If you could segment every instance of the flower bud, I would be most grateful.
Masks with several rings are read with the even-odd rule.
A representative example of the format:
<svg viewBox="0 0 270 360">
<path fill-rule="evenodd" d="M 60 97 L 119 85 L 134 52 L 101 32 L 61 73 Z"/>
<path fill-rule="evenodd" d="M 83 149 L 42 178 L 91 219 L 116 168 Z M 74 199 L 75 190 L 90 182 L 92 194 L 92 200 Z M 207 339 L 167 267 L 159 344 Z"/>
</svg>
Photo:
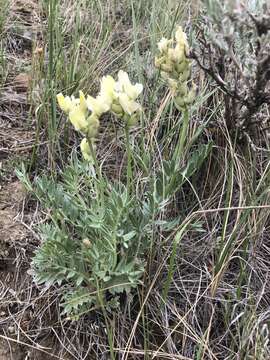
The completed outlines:
<svg viewBox="0 0 270 360">
<path fill-rule="evenodd" d="M 87 134 L 89 138 L 93 138 L 96 137 L 100 123 L 98 118 L 94 113 L 87 119 L 88 125 L 88 129 Z"/>
<path fill-rule="evenodd" d="M 87 238 L 85 238 L 85 240 L 84 238 L 82 242 L 85 247 L 90 248 L 91 247 L 91 243 L 89 239 Z"/>
<path fill-rule="evenodd" d="M 187 95 L 188 91 L 188 87 L 185 81 L 184 83 L 180 83 L 180 84 L 177 89 L 179 94 L 180 95 L 184 97 Z"/>
<path fill-rule="evenodd" d="M 171 40 L 169 40 L 163 37 L 159 42 L 157 45 L 160 52 L 162 53 L 166 53 L 171 42 Z"/>
<path fill-rule="evenodd" d="M 58 93 L 60 94 L 57 94 L 57 98 L 58 104 L 61 110 L 68 114 L 72 108 L 72 101 L 70 97 L 68 96 L 64 97 L 62 93 Z"/>
<path fill-rule="evenodd" d="M 189 92 L 185 99 L 185 104 L 189 105 L 193 103 L 195 99 L 196 93 L 196 87 L 194 84 L 193 86 Z"/>
<path fill-rule="evenodd" d="M 178 46 L 183 48 L 185 52 L 186 55 L 188 55 L 189 51 L 189 45 L 188 47 L 187 37 L 185 33 L 183 31 L 181 26 L 179 26 L 175 34 L 175 38 Z"/>
<path fill-rule="evenodd" d="M 81 91 L 79 91 L 79 98 L 80 96 L 79 100 L 80 102 L 79 104 L 80 108 L 82 111 L 83 112 L 86 114 L 88 110 L 88 109 L 85 97 L 83 92 Z"/>
<path fill-rule="evenodd" d="M 183 71 L 184 72 L 180 74 L 179 79 L 180 82 L 184 82 L 188 80 L 190 76 L 190 67 L 188 64 L 188 67 Z"/>
<path fill-rule="evenodd" d="M 168 58 L 172 61 L 176 63 L 178 63 L 184 60 L 185 58 L 185 54 L 183 49 L 177 46 L 173 49 L 169 49 L 168 52 Z"/>
<path fill-rule="evenodd" d="M 173 66 L 172 63 L 168 62 L 166 63 L 160 65 L 162 66 L 160 66 L 162 71 L 169 72 L 171 72 L 173 70 Z"/>
<path fill-rule="evenodd" d="M 177 44 L 174 50 L 175 53 L 175 57 L 177 62 L 181 62 L 186 59 L 186 57 L 185 53 L 184 48 L 180 46 Z"/>
<path fill-rule="evenodd" d="M 173 48 L 172 48 L 168 49 L 167 59 L 168 57 L 169 61 L 174 62 L 178 60 L 175 58 L 175 52 Z"/>
<path fill-rule="evenodd" d="M 179 106 L 181 108 L 183 108 L 185 105 L 185 98 L 181 96 L 178 96 L 174 98 L 174 100 L 175 104 Z"/>
<path fill-rule="evenodd" d="M 92 156 L 89 144 L 86 138 L 85 138 L 81 141 L 80 146 L 80 148 L 83 156 L 85 160 L 90 161 L 92 161 Z"/>
<path fill-rule="evenodd" d="M 113 103 L 111 109 L 114 114 L 118 117 L 122 117 L 124 114 L 124 113 L 123 109 L 119 103 Z"/>
<path fill-rule="evenodd" d="M 177 90 L 178 84 L 178 82 L 174 79 L 169 78 L 168 80 L 168 84 L 173 94 L 175 94 Z"/>
<path fill-rule="evenodd" d="M 69 119 L 74 127 L 76 131 L 80 131 L 84 133 L 87 131 L 88 123 L 85 116 L 85 112 L 79 107 L 81 106 L 75 106 L 69 113 Z"/>
<path fill-rule="evenodd" d="M 178 64 L 177 63 L 176 68 L 178 72 L 178 73 L 182 73 L 189 67 L 189 63 L 186 59 L 184 60 Z"/>
</svg>

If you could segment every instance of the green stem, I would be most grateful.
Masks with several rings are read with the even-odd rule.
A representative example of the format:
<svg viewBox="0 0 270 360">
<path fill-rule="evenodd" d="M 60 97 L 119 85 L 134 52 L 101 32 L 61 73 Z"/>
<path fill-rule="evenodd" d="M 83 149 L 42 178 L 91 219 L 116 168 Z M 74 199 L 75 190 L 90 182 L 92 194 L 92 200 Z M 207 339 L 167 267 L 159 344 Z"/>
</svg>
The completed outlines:
<svg viewBox="0 0 270 360">
<path fill-rule="evenodd" d="M 126 124 L 125 129 L 126 142 L 127 154 L 127 193 L 130 194 L 131 183 L 132 175 L 132 157 L 130 145 L 129 126 L 127 125 Z"/>
<path fill-rule="evenodd" d="M 180 157 L 181 157 L 183 152 L 185 143 L 186 141 L 187 133 L 189 122 L 189 112 L 187 108 L 185 108 L 183 114 L 183 122 L 181 128 L 180 137 L 179 141 L 175 154 L 175 160 L 176 160 Z"/>
<path fill-rule="evenodd" d="M 104 181 L 99 164 L 97 159 L 95 150 L 93 146 L 93 139 L 88 137 L 87 138 L 87 139 L 89 146 L 92 158 L 93 158 L 94 166 L 97 176 L 99 188 L 96 190 L 100 190 L 98 192 L 98 194 L 100 198 L 102 207 L 103 207 L 104 203 L 105 181 L 104 183 Z"/>
</svg>

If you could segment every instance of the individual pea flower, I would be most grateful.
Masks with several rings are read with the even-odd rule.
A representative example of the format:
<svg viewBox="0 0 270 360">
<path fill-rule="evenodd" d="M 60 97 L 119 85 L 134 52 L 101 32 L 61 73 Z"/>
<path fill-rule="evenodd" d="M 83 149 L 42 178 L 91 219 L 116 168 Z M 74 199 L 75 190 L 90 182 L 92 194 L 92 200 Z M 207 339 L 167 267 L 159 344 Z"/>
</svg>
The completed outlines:
<svg viewBox="0 0 270 360">
<path fill-rule="evenodd" d="M 121 93 L 119 96 L 119 102 L 122 108 L 126 114 L 131 115 L 135 112 L 141 109 L 141 105 L 133 100 L 129 98 L 129 96 L 125 93 Z"/>
<path fill-rule="evenodd" d="M 121 70 L 120 70 L 118 74 L 118 80 L 115 84 L 114 88 L 115 92 L 115 99 L 112 105 L 112 110 L 115 114 L 117 116 L 126 120 L 130 117 L 132 117 L 133 121 L 127 121 L 128 124 L 135 124 L 135 118 L 139 118 L 133 114 L 139 113 L 142 109 L 140 104 L 135 101 L 141 93 L 143 89 L 143 85 L 138 83 L 132 85 L 129 78 L 127 73 Z"/>
<path fill-rule="evenodd" d="M 88 123 L 85 114 L 80 108 L 81 107 L 75 107 L 69 114 L 69 119 L 76 131 L 80 131 L 84 133 L 87 131 Z"/>
<path fill-rule="evenodd" d="M 59 106 L 68 116 L 75 129 L 75 130 L 80 131 L 85 133 L 87 130 L 87 126 L 88 126 L 86 118 L 88 111 L 86 100 L 84 95 L 82 91 L 80 91 L 80 95 L 79 99 L 74 98 L 73 96 L 71 97 L 68 96 L 64 97 L 62 93 L 58 94 L 57 97 L 58 102 Z"/>
<path fill-rule="evenodd" d="M 184 49 L 186 57 L 187 56 L 189 55 L 189 46 L 187 41 L 187 37 L 181 26 L 179 26 L 176 31 L 175 34 L 175 39 L 179 48 Z"/>
<path fill-rule="evenodd" d="M 116 83 L 114 89 L 115 87 L 116 92 L 122 93 L 126 93 L 128 97 L 132 100 L 136 100 L 143 90 L 143 85 L 139 83 L 137 83 L 134 85 L 131 84 L 129 77 L 127 73 L 121 70 L 118 73 L 118 82 Z"/>
<path fill-rule="evenodd" d="M 109 105 L 111 106 L 112 103 L 116 96 L 114 88 L 116 83 L 112 76 L 108 75 L 103 77 L 102 76 L 101 83 L 100 92 L 99 94 L 104 101 Z"/>
<path fill-rule="evenodd" d="M 66 113 L 67 114 L 69 113 L 74 106 L 78 103 L 77 98 L 76 100 L 73 96 L 71 97 L 67 96 L 65 97 L 62 93 L 58 93 L 60 94 L 57 94 L 57 98 L 60 109 Z"/>
<path fill-rule="evenodd" d="M 97 97 L 95 98 L 91 96 L 88 96 L 86 100 L 87 105 L 89 110 L 98 117 L 99 117 L 104 113 L 110 110 L 114 99 L 116 98 L 116 95 L 114 89 L 115 85 L 115 81 L 112 77 L 108 75 L 109 76 L 104 76 L 101 80 L 101 86 L 100 91 Z"/>
<path fill-rule="evenodd" d="M 168 78 L 167 81 L 173 95 L 177 93 L 179 85 L 177 80 L 176 80 L 172 78 Z"/>
<path fill-rule="evenodd" d="M 81 152 L 85 160 L 90 161 L 88 162 L 93 162 L 93 158 L 91 152 L 90 146 L 88 140 L 85 138 L 83 138 L 80 144 L 80 146 Z"/>
<path fill-rule="evenodd" d="M 168 50 L 168 48 L 171 44 L 172 42 L 173 41 L 163 37 L 158 43 L 158 48 L 160 52 L 161 53 L 166 54 Z"/>
<path fill-rule="evenodd" d="M 99 95 L 95 98 L 91 96 L 88 96 L 86 100 L 87 106 L 90 111 L 98 117 L 99 117 L 104 113 L 110 110 L 110 105 L 106 100 L 106 98 L 101 96 L 102 95 Z"/>
<path fill-rule="evenodd" d="M 88 126 L 87 133 L 87 137 L 90 139 L 95 138 L 98 132 L 98 129 L 100 124 L 98 116 L 94 113 L 92 113 L 87 119 Z"/>
<path fill-rule="evenodd" d="M 73 106 L 69 112 L 69 119 L 73 125 L 76 131 L 80 131 L 84 133 L 86 133 L 88 128 L 88 124 L 87 119 L 88 109 L 84 93 L 81 90 L 79 93 L 80 96 L 79 99 L 74 101 L 74 105 Z"/>
</svg>

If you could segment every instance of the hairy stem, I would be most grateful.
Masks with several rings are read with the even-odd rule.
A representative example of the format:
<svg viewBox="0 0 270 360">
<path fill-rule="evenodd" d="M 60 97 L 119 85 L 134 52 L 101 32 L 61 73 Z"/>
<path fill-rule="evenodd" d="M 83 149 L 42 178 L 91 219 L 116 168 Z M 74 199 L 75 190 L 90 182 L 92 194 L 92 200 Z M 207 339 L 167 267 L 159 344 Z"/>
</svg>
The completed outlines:
<svg viewBox="0 0 270 360">
<path fill-rule="evenodd" d="M 125 130 L 126 143 L 127 155 L 127 190 L 129 196 L 131 188 L 132 172 L 132 157 L 130 145 L 130 140 L 129 127 L 126 123 Z"/>
</svg>

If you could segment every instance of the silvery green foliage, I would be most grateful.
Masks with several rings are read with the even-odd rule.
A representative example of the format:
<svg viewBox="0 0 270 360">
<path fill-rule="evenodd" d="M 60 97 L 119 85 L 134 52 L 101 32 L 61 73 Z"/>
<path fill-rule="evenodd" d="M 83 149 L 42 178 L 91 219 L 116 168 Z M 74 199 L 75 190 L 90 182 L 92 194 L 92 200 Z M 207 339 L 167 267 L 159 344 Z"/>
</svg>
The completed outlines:
<svg viewBox="0 0 270 360">
<path fill-rule="evenodd" d="M 143 184 L 146 188 L 143 195 L 137 194 L 128 195 L 126 187 L 121 183 L 111 183 L 107 180 L 104 198 L 100 198 L 97 188 L 92 166 L 88 163 L 80 161 L 75 157 L 67 167 L 60 173 L 57 181 L 49 177 L 43 176 L 36 179 L 32 185 L 27 175 L 25 168 L 16 171 L 17 175 L 24 184 L 27 189 L 37 197 L 43 208 L 49 215 L 49 220 L 39 227 L 39 231 L 42 242 L 40 247 L 36 251 L 32 264 L 35 283 L 44 284 L 48 287 L 52 285 L 60 286 L 62 295 L 64 313 L 75 319 L 94 308 L 105 306 L 106 310 L 111 310 L 118 306 L 118 296 L 122 293 L 128 293 L 141 283 L 151 243 L 155 238 L 157 233 L 172 231 L 179 225 L 180 217 L 174 218 L 166 218 L 166 207 L 180 188 L 200 167 L 211 150 L 211 143 L 197 147 L 183 167 L 179 167 L 179 161 L 168 160 L 163 163 L 164 169 L 157 172 L 154 177 L 149 179 L 148 184 Z"/>
<path fill-rule="evenodd" d="M 207 0 L 201 18 L 197 44 L 194 47 L 193 55 L 202 69 L 213 79 L 223 92 L 225 97 L 225 117 L 229 128 L 234 129 L 239 128 L 239 135 L 245 134 L 249 139 L 252 134 L 254 116 L 263 110 L 263 105 L 270 105 L 269 87 L 270 77 L 270 5 L 263 1 L 248 1 L 245 6 L 242 1 L 227 1 Z M 257 125 L 261 126 L 264 120 L 257 117 Z"/>
<path fill-rule="evenodd" d="M 71 166 L 63 174 L 63 181 L 58 183 L 45 177 L 39 178 L 35 183 L 35 193 L 42 203 L 51 210 L 50 216 L 52 221 L 40 227 L 40 233 L 42 240 L 42 245 L 33 259 L 33 265 L 36 283 L 68 285 L 64 298 L 64 312 L 72 315 L 89 310 L 91 306 L 100 303 L 100 296 L 106 303 L 106 294 L 113 295 L 124 291 L 128 292 L 139 284 L 144 268 L 144 252 L 149 245 L 151 230 L 149 224 L 151 215 L 138 199 L 128 197 L 126 189 L 123 185 L 116 185 L 108 188 L 103 205 L 94 193 L 93 185 L 90 178 L 79 179 L 75 171 L 76 183 L 72 175 L 73 170 Z"/>
</svg>

